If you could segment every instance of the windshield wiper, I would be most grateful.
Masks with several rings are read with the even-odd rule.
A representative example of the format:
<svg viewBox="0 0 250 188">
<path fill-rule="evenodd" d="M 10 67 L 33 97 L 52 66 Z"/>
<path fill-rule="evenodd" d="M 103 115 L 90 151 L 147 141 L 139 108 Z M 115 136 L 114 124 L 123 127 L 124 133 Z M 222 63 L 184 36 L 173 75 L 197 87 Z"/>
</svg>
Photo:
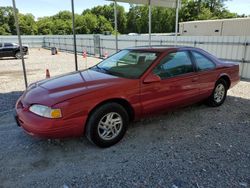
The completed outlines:
<svg viewBox="0 0 250 188">
<path fill-rule="evenodd" d="M 111 71 L 102 67 L 101 67 L 97 65 L 92 68 L 98 68 L 96 69 L 100 70 L 105 73 L 116 76 L 121 77 L 125 77 L 122 73 Z"/>
<path fill-rule="evenodd" d="M 92 69 L 97 69 L 102 71 L 103 73 L 104 71 L 107 72 L 107 70 L 97 65 L 94 65 L 96 66 L 92 67 Z"/>
</svg>

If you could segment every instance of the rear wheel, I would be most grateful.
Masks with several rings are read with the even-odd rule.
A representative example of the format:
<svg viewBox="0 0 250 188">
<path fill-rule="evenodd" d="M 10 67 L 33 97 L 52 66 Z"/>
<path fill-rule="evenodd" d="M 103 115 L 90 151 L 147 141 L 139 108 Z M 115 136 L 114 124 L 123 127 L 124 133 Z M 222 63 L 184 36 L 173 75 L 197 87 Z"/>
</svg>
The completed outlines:
<svg viewBox="0 0 250 188">
<path fill-rule="evenodd" d="M 215 87 L 211 96 L 208 98 L 207 103 L 210 106 L 215 107 L 219 106 L 223 104 L 226 98 L 228 86 L 226 81 L 223 79 L 221 79 L 216 82 Z"/>
<path fill-rule="evenodd" d="M 21 59 L 22 57 L 22 56 L 21 52 L 16 52 L 15 56 L 17 59 Z"/>
<path fill-rule="evenodd" d="M 101 106 L 94 111 L 91 115 L 86 126 L 86 135 L 89 140 L 93 143 L 100 147 L 108 147 L 113 145 L 117 143 L 122 139 L 126 132 L 128 123 L 129 121 L 129 117 L 127 112 L 120 104 L 114 103 L 108 103 Z"/>
</svg>

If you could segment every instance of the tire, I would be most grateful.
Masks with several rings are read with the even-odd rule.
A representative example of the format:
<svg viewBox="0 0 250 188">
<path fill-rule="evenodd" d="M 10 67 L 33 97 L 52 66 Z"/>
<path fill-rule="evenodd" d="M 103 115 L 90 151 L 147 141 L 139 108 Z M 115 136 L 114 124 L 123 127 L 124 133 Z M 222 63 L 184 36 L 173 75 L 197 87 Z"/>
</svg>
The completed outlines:
<svg viewBox="0 0 250 188">
<path fill-rule="evenodd" d="M 21 59 L 22 57 L 22 56 L 21 52 L 16 52 L 15 56 L 17 59 Z"/>
<path fill-rule="evenodd" d="M 89 118 L 85 129 L 87 138 L 93 143 L 98 146 L 101 147 L 106 148 L 104 147 L 109 147 L 117 143 L 122 139 L 126 132 L 129 121 L 129 117 L 127 112 L 124 108 L 124 107 L 117 103 L 108 103 L 101 106 L 95 110 L 94 111 Z"/>
<path fill-rule="evenodd" d="M 223 104 L 226 98 L 227 94 L 228 86 L 227 82 L 223 79 L 220 79 L 216 82 L 212 95 L 208 98 L 207 102 L 208 106 L 215 107 L 217 107 Z"/>
</svg>

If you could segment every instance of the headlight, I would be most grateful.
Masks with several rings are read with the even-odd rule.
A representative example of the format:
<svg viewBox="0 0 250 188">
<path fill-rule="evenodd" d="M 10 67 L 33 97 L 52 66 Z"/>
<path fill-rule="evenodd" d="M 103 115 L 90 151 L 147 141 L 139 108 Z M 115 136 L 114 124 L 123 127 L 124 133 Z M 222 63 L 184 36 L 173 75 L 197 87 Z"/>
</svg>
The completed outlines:
<svg viewBox="0 0 250 188">
<path fill-rule="evenodd" d="M 28 109 L 35 114 L 36 114 L 43 117 L 49 118 L 53 118 L 53 119 L 57 118 L 61 118 L 62 116 L 61 110 L 59 109 L 54 109 L 46 106 L 40 105 L 34 104 L 36 105 L 33 105 Z"/>
</svg>

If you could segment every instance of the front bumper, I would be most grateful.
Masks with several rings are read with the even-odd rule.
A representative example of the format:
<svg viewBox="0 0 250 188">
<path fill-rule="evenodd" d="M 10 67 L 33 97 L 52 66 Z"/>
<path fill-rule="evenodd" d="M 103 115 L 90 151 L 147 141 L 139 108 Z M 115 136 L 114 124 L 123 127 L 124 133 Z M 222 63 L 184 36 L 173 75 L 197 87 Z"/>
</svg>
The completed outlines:
<svg viewBox="0 0 250 188">
<path fill-rule="evenodd" d="M 85 122 L 87 118 L 87 117 L 83 116 L 79 117 L 75 117 L 67 119 L 51 119 L 38 116 L 31 112 L 26 108 L 19 107 L 22 105 L 17 104 L 15 110 L 14 117 L 16 121 L 18 126 L 22 127 L 26 133 L 32 136 L 43 138 L 58 138 L 75 137 L 82 136 L 84 132 Z M 20 99 L 19 101 L 16 103 L 20 103 Z"/>
</svg>

